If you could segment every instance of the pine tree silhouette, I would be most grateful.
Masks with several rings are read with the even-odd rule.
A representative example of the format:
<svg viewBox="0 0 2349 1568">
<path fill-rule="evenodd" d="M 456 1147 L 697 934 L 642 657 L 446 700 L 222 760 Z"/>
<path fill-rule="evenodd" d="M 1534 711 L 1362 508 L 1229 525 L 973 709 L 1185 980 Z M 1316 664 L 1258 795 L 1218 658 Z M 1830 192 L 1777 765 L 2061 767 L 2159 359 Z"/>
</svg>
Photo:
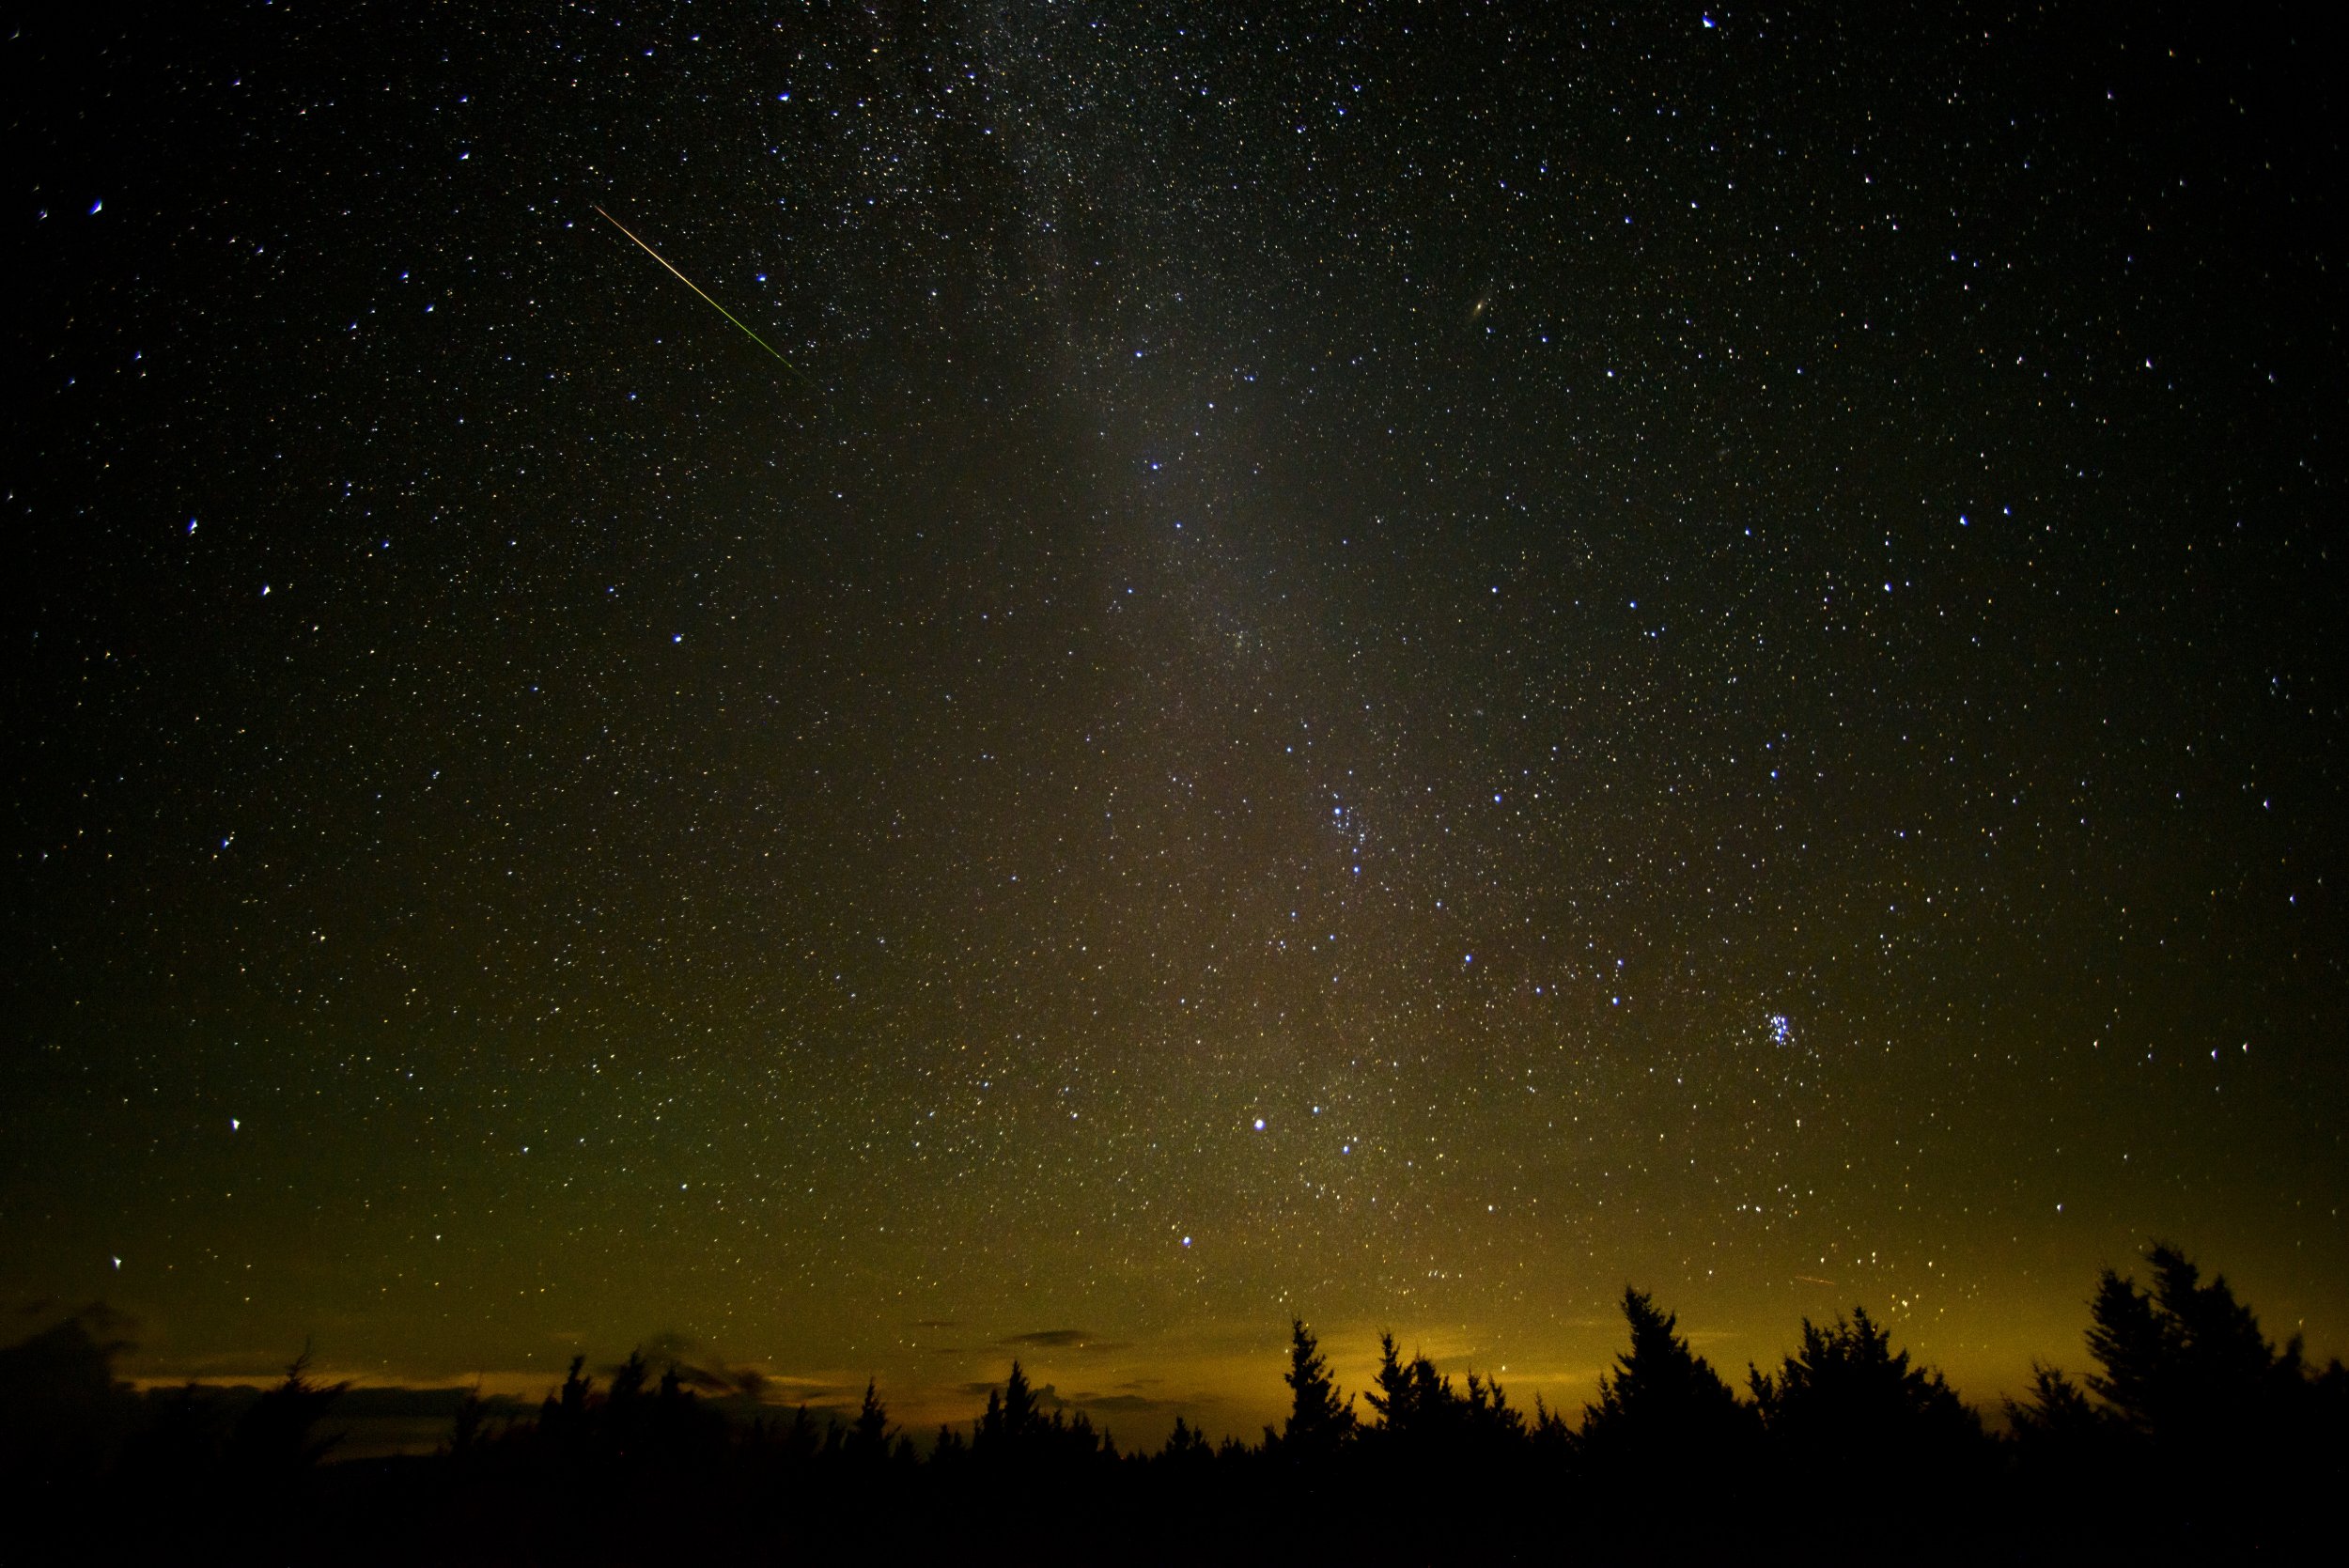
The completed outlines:
<svg viewBox="0 0 2349 1568">
<path fill-rule="evenodd" d="M 2059 1368 L 2033 1362 L 2031 1392 L 2023 1402 L 2008 1397 L 2001 1401 L 2011 1427 L 2022 1441 L 2031 1444 L 2065 1444 L 2078 1441 L 2108 1425 L 2109 1418 Z"/>
<path fill-rule="evenodd" d="M 1330 1508 L 1377 1520 L 1366 1560 L 1531 1560 L 1551 1546 L 1528 1498 L 1563 1499 L 1600 1552 L 1650 1559 L 1911 1560 L 1947 1536 L 1952 1555 L 1999 1555 L 2024 1544 L 2034 1560 L 2112 1556 L 2114 1518 L 2159 1518 L 2158 1558 L 2221 1560 L 2286 1546 L 2294 1519 L 2274 1499 L 2335 1495 L 2349 1480 L 2349 1372 L 2310 1369 L 2296 1340 L 2278 1350 L 2223 1280 L 2204 1278 L 2174 1247 L 2154 1247 L 2149 1288 L 2106 1270 L 2090 1308 L 2091 1373 L 2079 1383 L 2043 1364 L 2007 1411 L 2012 1441 L 1996 1448 L 1939 1374 L 1918 1365 L 1862 1308 L 1826 1326 L 1803 1321 L 1798 1345 L 1740 1400 L 1648 1295 L 1624 1292 L 1628 1344 L 1606 1374 L 1578 1432 L 1541 1399 L 1527 1421 L 1495 1379 L 1466 1371 L 1462 1385 L 1384 1333 L 1361 1422 L 1304 1321 L 1292 1318 L 1285 1419 L 1259 1448 L 1209 1440 L 1184 1416 L 1156 1454 L 1124 1460 L 1108 1434 L 1015 1363 L 971 1429 L 946 1425 L 926 1460 L 893 1427 L 873 1378 L 851 1421 L 810 1415 L 730 1428 L 692 1384 L 728 1388 L 673 1361 L 658 1375 L 633 1352 L 599 1390 L 577 1357 L 538 1416 L 493 1434 L 478 1385 L 464 1397 L 437 1456 L 321 1467 L 336 1439 L 323 1425 L 342 1389 L 312 1379 L 306 1352 L 258 1397 L 197 1388 L 132 1399 L 111 1376 L 110 1347 L 84 1324 L 0 1350 L 0 1416 L 17 1453 L 69 1441 L 88 1400 L 133 1411 L 140 1425 L 109 1482 L 126 1502 L 110 1555 L 128 1560 L 331 1560 L 354 1554 L 328 1527 L 386 1532 L 371 1560 L 639 1561 L 675 1555 L 751 1559 L 781 1545 L 796 1560 L 855 1550 L 898 1561 L 938 1556 L 988 1513 L 1054 1519 L 1073 1557 L 1114 1559 L 1174 1529 L 1170 1554 L 1210 1557 L 1234 1540 L 1268 1561 L 1316 1554 Z M 1499 1504 L 1469 1542 L 1449 1515 L 1408 1499 L 1484 1496 Z M 0 1487 L 26 1514 L 22 1466 Z M 86 1558 L 110 1556 L 101 1530 Z"/>
<path fill-rule="evenodd" d="M 1392 1434 L 1409 1424 L 1413 1399 L 1413 1382 L 1409 1370 L 1401 1362 L 1392 1332 L 1382 1332 L 1380 1336 L 1380 1363 L 1374 1376 L 1374 1388 L 1365 1393 L 1365 1400 L 1378 1419 L 1381 1433 Z"/>
<path fill-rule="evenodd" d="M 2349 1381 L 2335 1363 L 2322 1374 L 2308 1366 L 2296 1337 L 2279 1351 L 2265 1339 L 2251 1308 L 2237 1300 L 2223 1276 L 2203 1282 L 2199 1268 L 2171 1244 L 2150 1245 L 2151 1289 L 2107 1267 L 2092 1297 L 2086 1391 L 2055 1370 L 2037 1366 L 2028 1398 L 2006 1403 L 2020 1483 L 2045 1530 L 2059 1536 L 2068 1529 L 2092 1550 L 2110 1544 L 2077 1523 L 2077 1498 L 2102 1496 L 2112 1509 L 2159 1514 L 2166 1549 L 2177 1558 L 2239 1556 L 2292 1542 L 2295 1525 L 2269 1498 L 2336 1494 L 2349 1482 Z"/>
<path fill-rule="evenodd" d="M 290 1483 L 312 1470 L 341 1439 L 342 1433 L 320 1435 L 315 1429 L 334 1404 L 349 1389 L 348 1382 L 320 1386 L 307 1376 L 310 1354 L 307 1346 L 288 1367 L 284 1379 L 248 1406 L 233 1426 L 225 1455 L 232 1471 L 254 1483 L 280 1485 Z"/>
<path fill-rule="evenodd" d="M 2254 1313 L 2235 1299 L 2223 1276 L 2202 1285 L 2198 1267 L 2169 1244 L 2155 1243 L 2146 1254 L 2155 1273 L 2153 1289 L 2144 1292 L 2108 1268 L 2100 1276 L 2087 1344 L 2101 1370 L 2087 1376 L 2088 1385 L 2133 1430 L 2158 1442 L 2182 1444 L 2237 1431 L 2255 1417 L 2276 1382 L 2298 1377 L 2300 1354 L 2296 1341 L 2281 1358 L 2262 1335 Z"/>
<path fill-rule="evenodd" d="M 999 1392 L 990 1389 L 986 1407 L 973 1431 L 973 1453 L 999 1453 L 1017 1451 L 1028 1445 L 1041 1423 L 1031 1385 L 1019 1361 L 1013 1360 L 1004 1388 Z"/>
<path fill-rule="evenodd" d="M 1466 1374 L 1466 1393 L 1461 1413 L 1466 1431 L 1471 1443 L 1488 1453 L 1506 1450 L 1524 1440 L 1527 1429 L 1523 1414 L 1509 1405 L 1505 1392 L 1498 1380 L 1481 1378 L 1475 1372 Z"/>
<path fill-rule="evenodd" d="M 479 1454 L 486 1442 L 487 1408 L 481 1395 L 481 1384 L 478 1377 L 474 1386 L 467 1390 L 453 1416 L 450 1438 L 443 1452 L 459 1462 L 471 1462 Z"/>
<path fill-rule="evenodd" d="M 2097 1369 L 2085 1377 L 2108 1421 L 2143 1458 L 2136 1467 L 2146 1475 L 2162 1477 L 2165 1498 L 2185 1498 L 2201 1529 L 2256 1534 L 2267 1522 L 2213 1503 L 2215 1498 L 2261 1490 L 2324 1490 L 2349 1482 L 2349 1381 L 2336 1361 L 2321 1374 L 2308 1365 L 2297 1336 L 2279 1351 L 2264 1338 L 2252 1309 L 2237 1300 L 2223 1276 L 2202 1282 L 2199 1268 L 2172 1245 L 2156 1242 L 2145 1254 L 2154 1275 L 2150 1291 L 2107 1268 L 2092 1299 L 2088 1348 Z M 2017 1427 L 2018 1443 L 2038 1437 L 2041 1450 L 2051 1449 L 2029 1407 Z M 2076 1467 L 2090 1462 L 2076 1441 L 2062 1458 Z"/>
<path fill-rule="evenodd" d="M 941 1423 L 932 1449 L 930 1462 L 934 1467 L 950 1468 L 959 1464 L 969 1454 L 968 1445 L 960 1431 L 952 1423 Z"/>
<path fill-rule="evenodd" d="M 1278 1450 L 1291 1463 L 1319 1465 L 1330 1462 L 1353 1435 L 1356 1421 L 1350 1399 L 1341 1402 L 1338 1389 L 1315 1339 L 1300 1319 L 1293 1319 L 1290 1368 L 1283 1380 L 1292 1391 L 1292 1408 L 1279 1434 L 1267 1427 L 1267 1448 Z"/>
<path fill-rule="evenodd" d="M 2112 1497 L 2126 1476 L 2130 1435 L 2121 1422 L 2059 1369 L 2034 1361 L 2030 1391 L 2024 1400 L 2002 1400 L 2024 1504 L 2040 1516 L 2042 1534 L 2082 1496 Z"/>
<path fill-rule="evenodd" d="M 809 1407 L 803 1403 L 796 1408 L 791 1423 L 781 1438 L 784 1452 L 790 1460 L 802 1465 L 812 1461 L 818 1452 L 820 1441 Z"/>
<path fill-rule="evenodd" d="M 640 1349 L 632 1349 L 626 1361 L 614 1371 L 606 1396 L 607 1406 L 630 1407 L 643 1394 L 649 1374 L 649 1367 Z"/>
<path fill-rule="evenodd" d="M 1159 1456 L 1162 1460 L 1173 1466 L 1183 1467 L 1213 1462 L 1214 1451 L 1198 1430 L 1190 1426 L 1184 1418 L 1177 1414 L 1171 1433 Z"/>
<path fill-rule="evenodd" d="M 1660 1467 L 1686 1468 L 1715 1480 L 1750 1446 L 1755 1431 L 1752 1415 L 1708 1363 L 1677 1332 L 1676 1315 L 1660 1311 L 1647 1295 L 1626 1285 L 1621 1304 L 1630 1333 L 1630 1346 L 1601 1377 L 1598 1402 L 1586 1407 L 1578 1447 L 1588 1467 L 1617 1479 L 1654 1478 Z"/>
<path fill-rule="evenodd" d="M 1527 1436 L 1532 1452 L 1552 1467 L 1563 1467 L 1575 1453 L 1576 1433 L 1561 1412 L 1548 1406 L 1537 1393 L 1533 1420 Z"/>
<path fill-rule="evenodd" d="M 0 1352 L 0 1482 L 35 1489 L 95 1475 L 113 1460 L 141 1411 L 128 1386 L 116 1378 L 114 1364 L 131 1343 L 117 1331 L 125 1322 L 101 1303 L 88 1307 Z"/>
<path fill-rule="evenodd" d="M 570 1360 L 565 1380 L 557 1393 L 550 1394 L 542 1405 L 538 1424 L 533 1436 L 543 1449 L 577 1452 L 586 1443 L 588 1414 L 594 1381 L 583 1374 L 584 1355 L 575 1355 Z"/>
<path fill-rule="evenodd" d="M 889 1430 L 886 1407 L 878 1396 L 876 1382 L 869 1377 L 859 1413 L 849 1430 L 847 1446 L 851 1455 L 869 1462 L 878 1462 L 886 1456 L 888 1449 Z"/>
<path fill-rule="evenodd" d="M 1911 1366 L 1907 1351 L 1892 1351 L 1888 1333 L 1858 1306 L 1850 1316 L 1825 1327 L 1803 1320 L 1801 1348 L 1786 1356 L 1775 1376 L 1750 1369 L 1750 1381 L 1755 1405 L 1773 1448 L 1803 1472 L 1826 1466 L 1851 1479 L 1860 1496 L 1888 1507 L 1895 1494 L 1884 1489 L 1892 1479 L 1930 1478 L 1948 1486 L 1977 1481 L 1991 1457 L 1978 1415 L 1961 1402 L 1938 1371 Z"/>
<path fill-rule="evenodd" d="M 1381 1333 L 1381 1360 L 1374 1378 L 1374 1388 L 1363 1396 L 1379 1419 L 1375 1433 L 1382 1446 L 1423 1448 L 1441 1443 L 1466 1426 L 1464 1402 L 1426 1356 L 1417 1354 L 1408 1363 L 1400 1359 L 1392 1333 Z"/>
</svg>

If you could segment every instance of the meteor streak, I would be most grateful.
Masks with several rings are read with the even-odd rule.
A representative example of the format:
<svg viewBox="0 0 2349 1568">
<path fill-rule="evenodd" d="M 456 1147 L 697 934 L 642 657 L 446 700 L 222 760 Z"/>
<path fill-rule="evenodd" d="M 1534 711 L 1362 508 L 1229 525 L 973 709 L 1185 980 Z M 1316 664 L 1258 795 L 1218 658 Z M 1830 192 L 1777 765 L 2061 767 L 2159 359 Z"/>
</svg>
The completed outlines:
<svg viewBox="0 0 2349 1568">
<path fill-rule="evenodd" d="M 701 298 L 795 375 L 806 380 L 805 374 L 749 327 L 677 269 L 649 245 L 599 206 L 594 206 L 593 210 Z"/>
</svg>

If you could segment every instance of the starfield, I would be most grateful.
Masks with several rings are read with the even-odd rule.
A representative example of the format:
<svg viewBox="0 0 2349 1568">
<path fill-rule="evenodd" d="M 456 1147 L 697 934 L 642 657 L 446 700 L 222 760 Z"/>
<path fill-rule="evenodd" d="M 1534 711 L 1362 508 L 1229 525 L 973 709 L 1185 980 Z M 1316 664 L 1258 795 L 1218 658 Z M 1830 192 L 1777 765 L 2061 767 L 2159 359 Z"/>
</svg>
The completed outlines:
<svg viewBox="0 0 2349 1568">
<path fill-rule="evenodd" d="M 65 1554 L 543 1561 L 842 1551 L 1121 1557 L 2085 1556 L 2249 1549 L 2339 1484 L 2349 1279 L 2342 682 L 2343 157 L 2339 71 L 2291 9 L 1005 4 L 49 7 L 8 24 L 11 276 L 0 925 L 0 1478 L 29 1542 L 86 1531 Z"/>
</svg>

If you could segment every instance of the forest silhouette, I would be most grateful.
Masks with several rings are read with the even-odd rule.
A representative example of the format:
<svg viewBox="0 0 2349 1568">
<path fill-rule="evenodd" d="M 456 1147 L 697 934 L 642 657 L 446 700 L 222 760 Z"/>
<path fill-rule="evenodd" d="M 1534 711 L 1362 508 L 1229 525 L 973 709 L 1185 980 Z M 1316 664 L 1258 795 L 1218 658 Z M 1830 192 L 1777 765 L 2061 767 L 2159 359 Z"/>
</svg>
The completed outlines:
<svg viewBox="0 0 2349 1568">
<path fill-rule="evenodd" d="M 1292 1322 L 1286 1417 L 1253 1442 L 1210 1439 L 1183 1419 L 1156 1452 L 1126 1452 L 1084 1414 L 1048 1406 L 1017 1360 L 976 1417 L 916 1444 L 869 1381 L 853 1418 L 761 1405 L 745 1421 L 700 1389 L 704 1375 L 634 1353 L 599 1383 L 580 1358 L 537 1410 L 467 1395 L 435 1452 L 334 1461 L 336 1410 L 348 1389 L 311 1376 L 306 1348 L 273 1387 L 241 1398 L 198 1386 L 138 1393 L 115 1375 L 128 1325 L 101 1305 L 84 1309 L 0 1351 L 0 1560 L 546 1563 L 782 1562 L 833 1553 L 884 1560 L 1366 1561 L 2187 1561 L 2281 1556 L 2330 1526 L 2349 1473 L 2349 1374 L 2266 1340 L 2251 1309 L 2170 1246 L 2147 1251 L 2148 1283 L 2106 1269 L 2090 1299 L 2082 1377 L 2043 1365 L 1990 1423 L 1861 1309 L 1828 1324 L 1809 1322 L 1775 1368 L 1749 1367 L 1742 1394 L 1688 1344 L 1672 1313 L 1634 1288 L 1620 1302 L 1629 1340 L 1580 1413 L 1514 1405 L 1501 1384 L 1470 1371 L 1458 1382 L 1385 1334 L 1370 1388 L 1343 1391 L 1309 1326 Z"/>
</svg>

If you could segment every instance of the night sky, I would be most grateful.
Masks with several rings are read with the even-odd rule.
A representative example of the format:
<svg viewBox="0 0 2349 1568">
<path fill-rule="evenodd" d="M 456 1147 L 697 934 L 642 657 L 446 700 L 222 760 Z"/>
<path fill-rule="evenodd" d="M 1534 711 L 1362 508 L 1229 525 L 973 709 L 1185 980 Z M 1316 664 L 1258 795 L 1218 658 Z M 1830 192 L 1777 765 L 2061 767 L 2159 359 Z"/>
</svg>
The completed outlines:
<svg viewBox="0 0 2349 1568">
<path fill-rule="evenodd" d="M 2343 149 L 2333 65 L 2254 8 L 2123 25 L 2014 11 L 1502 8 L 798 7 L 300 4 L 23 19 L 9 39 L 14 390 L 7 478 L 5 1032 L 0 1034 L 0 1300 L 110 1303 L 136 1315 L 141 1377 L 259 1375 L 304 1343 L 331 1374 L 538 1389 L 640 1343 L 826 1403 L 874 1374 L 899 1417 L 965 1417 L 1011 1359 L 1130 1440 L 1174 1418 L 1244 1433 L 1278 1407 L 1289 1317 L 1302 1314 L 1358 1389 L 1379 1331 L 1577 1412 L 1621 1340 L 1621 1288 L 1650 1289 L 1733 1372 L 1858 1303 L 1985 1405 L 2044 1358 L 2077 1369 L 2095 1270 L 2170 1237 L 2317 1354 L 2349 1351 L 2349 977 L 2343 974 Z M 599 205 L 739 320 L 739 329 L 594 210 Z"/>
</svg>

